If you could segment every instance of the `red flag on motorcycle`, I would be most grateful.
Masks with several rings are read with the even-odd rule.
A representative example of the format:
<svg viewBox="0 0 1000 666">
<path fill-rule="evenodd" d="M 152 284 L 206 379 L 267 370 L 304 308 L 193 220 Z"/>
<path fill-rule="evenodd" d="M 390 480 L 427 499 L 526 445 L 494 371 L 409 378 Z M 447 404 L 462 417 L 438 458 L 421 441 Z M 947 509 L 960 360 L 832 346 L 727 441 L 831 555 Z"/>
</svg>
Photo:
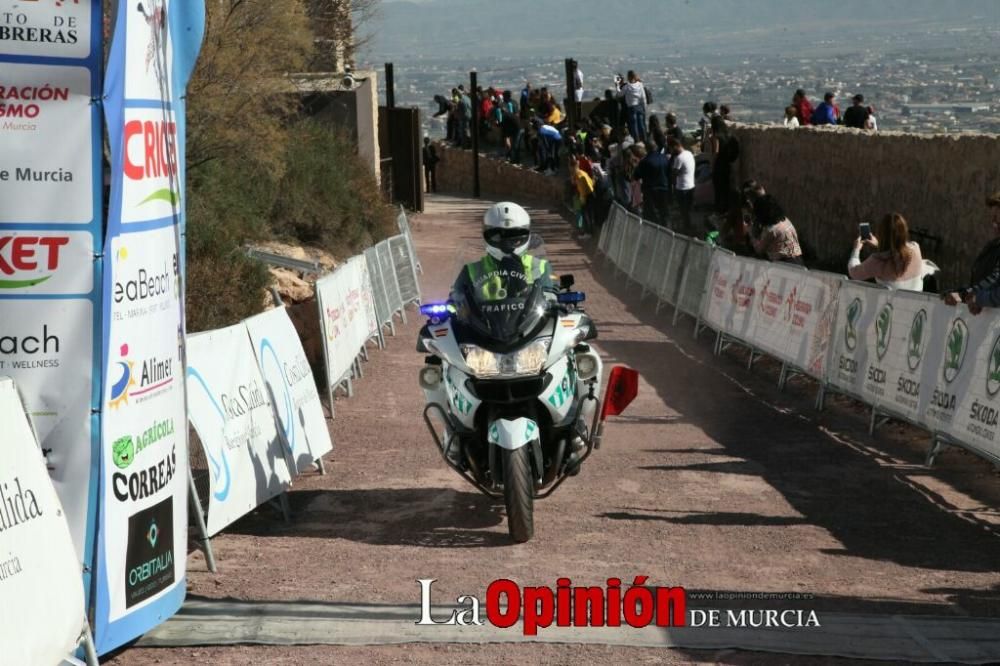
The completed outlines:
<svg viewBox="0 0 1000 666">
<path fill-rule="evenodd" d="M 616 365 L 611 371 L 601 413 L 601 421 L 605 421 L 607 417 L 620 415 L 635 398 L 638 393 L 639 374 L 636 370 Z"/>
</svg>

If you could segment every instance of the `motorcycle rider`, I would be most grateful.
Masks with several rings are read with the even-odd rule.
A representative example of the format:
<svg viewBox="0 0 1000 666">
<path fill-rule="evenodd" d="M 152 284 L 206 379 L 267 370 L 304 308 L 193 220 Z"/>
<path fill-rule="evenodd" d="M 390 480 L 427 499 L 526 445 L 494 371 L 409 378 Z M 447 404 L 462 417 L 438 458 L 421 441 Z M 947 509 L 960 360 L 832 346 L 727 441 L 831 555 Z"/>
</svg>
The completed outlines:
<svg viewBox="0 0 1000 666">
<path fill-rule="evenodd" d="M 552 302 L 557 300 L 558 286 L 547 259 L 535 257 L 528 252 L 531 242 L 531 217 L 524 208 L 512 202 L 500 202 L 488 208 L 483 217 L 483 235 L 486 245 L 486 254 L 477 261 L 466 264 L 454 282 L 451 293 L 451 301 L 458 306 L 460 318 L 465 316 L 464 305 L 468 294 L 487 307 L 491 303 L 505 300 L 509 294 L 518 294 L 537 282 L 541 282 L 545 297 Z M 570 474 L 576 474 L 579 470 L 578 462 L 586 445 L 580 437 L 575 437 L 570 443 Z"/>
<path fill-rule="evenodd" d="M 512 202 L 500 202 L 488 208 L 483 217 L 483 235 L 486 245 L 486 254 L 477 261 L 466 264 L 454 282 L 451 293 L 451 301 L 457 304 L 465 303 L 467 293 L 472 293 L 478 302 L 485 303 L 506 300 L 508 293 L 520 293 L 526 287 L 540 281 L 547 297 L 554 300 L 558 291 L 547 260 L 535 257 L 528 253 L 531 237 L 531 217 L 524 208 Z"/>
</svg>

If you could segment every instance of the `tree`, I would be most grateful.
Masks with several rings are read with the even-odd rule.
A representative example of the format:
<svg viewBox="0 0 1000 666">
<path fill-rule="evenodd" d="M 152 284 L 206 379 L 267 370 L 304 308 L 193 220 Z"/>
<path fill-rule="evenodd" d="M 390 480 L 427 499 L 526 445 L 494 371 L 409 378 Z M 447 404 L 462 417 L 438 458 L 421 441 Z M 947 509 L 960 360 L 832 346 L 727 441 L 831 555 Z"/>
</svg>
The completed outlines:
<svg viewBox="0 0 1000 666">
<path fill-rule="evenodd" d="M 312 53 L 313 39 L 304 4 L 299 0 L 210 0 L 206 5 L 206 33 L 200 57 L 188 89 L 188 166 L 193 169 L 213 159 L 233 159 L 254 164 L 280 178 L 284 163 L 286 137 L 285 122 L 299 107 L 295 96 L 278 93 L 288 73 L 303 71 Z"/>
<path fill-rule="evenodd" d="M 341 72 L 347 67 L 354 67 L 354 55 L 366 46 L 371 39 L 372 35 L 360 33 L 359 30 L 377 17 L 379 10 L 379 0 L 308 0 L 308 13 L 316 41 L 316 48 L 309 69 L 316 72 Z"/>
</svg>

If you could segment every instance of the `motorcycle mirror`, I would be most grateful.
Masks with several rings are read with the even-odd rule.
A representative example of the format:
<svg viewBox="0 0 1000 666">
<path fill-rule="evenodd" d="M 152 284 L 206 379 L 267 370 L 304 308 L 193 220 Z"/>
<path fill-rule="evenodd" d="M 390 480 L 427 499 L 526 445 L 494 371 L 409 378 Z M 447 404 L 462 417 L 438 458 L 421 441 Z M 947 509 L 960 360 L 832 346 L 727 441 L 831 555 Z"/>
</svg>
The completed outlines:
<svg viewBox="0 0 1000 666">
<path fill-rule="evenodd" d="M 560 288 L 564 290 L 568 290 L 573 287 L 575 283 L 575 277 L 571 274 L 560 275 Z"/>
<path fill-rule="evenodd" d="M 607 417 L 620 415 L 635 398 L 638 393 L 638 386 L 639 374 L 636 370 L 622 366 L 615 366 L 611 371 L 601 412 L 602 423 Z"/>
</svg>

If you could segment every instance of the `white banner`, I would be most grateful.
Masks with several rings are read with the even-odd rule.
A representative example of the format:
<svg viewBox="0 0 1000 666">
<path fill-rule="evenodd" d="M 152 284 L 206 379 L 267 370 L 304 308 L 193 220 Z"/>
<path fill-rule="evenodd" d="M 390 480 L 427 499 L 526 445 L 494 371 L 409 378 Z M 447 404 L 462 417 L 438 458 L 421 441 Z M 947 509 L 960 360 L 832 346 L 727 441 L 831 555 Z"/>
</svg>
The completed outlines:
<svg viewBox="0 0 1000 666">
<path fill-rule="evenodd" d="M 210 483 L 208 518 L 208 533 L 214 534 L 263 503 L 287 490 L 291 477 L 282 442 L 276 428 L 272 406 L 244 324 L 191 336 L 188 340 L 187 386 L 189 394 L 188 411 L 190 421 L 197 431 L 209 463 Z"/>
<path fill-rule="evenodd" d="M 727 252 L 714 252 L 709 273 L 710 278 L 709 291 L 705 301 L 704 321 L 715 330 L 748 342 L 753 337 L 755 324 L 754 313 L 758 284 L 762 284 L 766 266 L 765 262 L 741 258 Z"/>
<path fill-rule="evenodd" d="M 333 449 L 314 376 L 296 330 L 284 308 L 277 308 L 249 319 L 245 322 L 259 366 L 280 424 L 285 442 L 290 450 L 296 474 L 302 473 L 316 460 Z"/>
<path fill-rule="evenodd" d="M 889 328 L 891 324 L 890 290 L 860 282 L 848 282 L 841 286 L 830 369 L 828 373 L 829 383 L 840 391 L 850 394 L 872 404 L 883 399 L 886 393 L 886 373 L 881 361 L 888 352 Z"/>
<path fill-rule="evenodd" d="M 183 347 L 177 241 L 173 226 L 114 237 L 111 241 L 106 279 L 108 283 L 108 353 L 104 395 L 103 454 L 102 530 L 105 542 L 102 546 L 107 585 L 100 593 L 101 604 L 107 594 L 108 622 L 113 622 L 156 601 L 178 589 L 183 590 L 187 553 L 187 477 L 188 461 L 182 352 Z"/>
<path fill-rule="evenodd" d="M 378 330 L 377 318 L 374 312 L 370 279 L 364 257 L 354 257 L 330 275 L 318 281 L 316 287 L 322 318 L 322 324 L 325 337 L 327 377 L 331 385 L 345 377 L 363 346 Z"/>
<path fill-rule="evenodd" d="M 956 398 L 956 409 L 947 432 L 950 436 L 982 451 L 995 459 L 1000 461 L 1000 427 L 997 422 L 1000 411 L 1000 328 L 1000 317 L 992 310 L 987 310 L 975 317 L 962 316 L 963 321 L 968 323 L 970 338 L 964 354 L 956 336 L 950 339 L 951 349 L 950 358 L 957 358 L 959 365 L 957 372 L 951 364 L 944 367 L 943 372 L 954 373 L 952 384 L 960 393 Z"/>
<path fill-rule="evenodd" d="M 48 475 L 45 462 L 25 415 L 14 384 L 9 378 L 0 378 L 0 421 L 3 425 L 4 435 L 1 443 L 3 462 L 0 472 L 0 656 L 0 662 L 12 664 L 55 664 L 74 651 L 84 626 L 85 612 L 81 568 L 70 534 L 67 521 Z"/>
<path fill-rule="evenodd" d="M 984 315 L 973 317 L 966 307 L 951 307 L 937 302 L 929 312 L 931 330 L 925 362 L 927 378 L 921 384 L 919 409 L 921 424 L 930 430 L 950 434 L 955 433 L 957 439 L 966 442 L 965 429 L 972 424 L 966 415 L 958 423 L 959 403 L 966 403 L 971 394 L 979 393 L 974 384 L 974 377 L 977 373 L 974 364 L 981 349 L 992 341 L 991 334 L 992 310 L 986 310 Z"/>
</svg>

